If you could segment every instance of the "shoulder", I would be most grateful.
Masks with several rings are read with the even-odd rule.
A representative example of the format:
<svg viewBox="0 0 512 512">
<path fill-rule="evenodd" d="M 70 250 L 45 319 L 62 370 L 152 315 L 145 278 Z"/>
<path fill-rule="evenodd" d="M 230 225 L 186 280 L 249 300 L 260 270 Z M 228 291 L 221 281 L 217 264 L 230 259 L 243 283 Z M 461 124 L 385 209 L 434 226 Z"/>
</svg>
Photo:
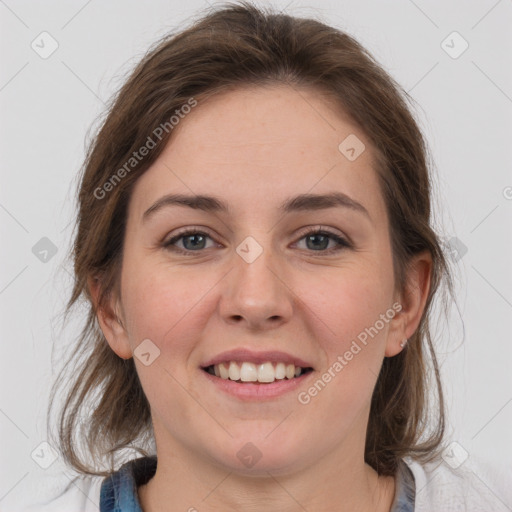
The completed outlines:
<svg viewBox="0 0 512 512">
<path fill-rule="evenodd" d="M 97 476 L 76 476 L 64 472 L 48 474 L 38 471 L 29 474 L 13 488 L 0 504 L 0 511 L 19 512 L 70 512 L 74 511 L 87 512 L 99 512 L 100 490 L 104 478 Z"/>
<path fill-rule="evenodd" d="M 494 463 L 483 456 L 475 456 L 471 455 L 461 463 L 455 459 L 451 459 L 449 463 L 441 458 L 433 462 L 421 464 L 407 457 L 404 460 L 412 472 L 415 480 L 415 512 L 430 512 L 434 510 L 469 512 L 509 512 L 512 508 L 512 465 L 506 465 L 502 463 Z"/>
<path fill-rule="evenodd" d="M 95 512 L 115 510 L 140 510 L 137 493 L 137 487 L 145 483 L 155 475 L 157 460 L 155 455 L 128 460 L 106 478 L 99 476 L 77 476 L 57 466 L 51 470 L 34 472 L 20 481 L 6 499 L 2 499 L 0 506 L 0 511 L 19 512 Z"/>
</svg>

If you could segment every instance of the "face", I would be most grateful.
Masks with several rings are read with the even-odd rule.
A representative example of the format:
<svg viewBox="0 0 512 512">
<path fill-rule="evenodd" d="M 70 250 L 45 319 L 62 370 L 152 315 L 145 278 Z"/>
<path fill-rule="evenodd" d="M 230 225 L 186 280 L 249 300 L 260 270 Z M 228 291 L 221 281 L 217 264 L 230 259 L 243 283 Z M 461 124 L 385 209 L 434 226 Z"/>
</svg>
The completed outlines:
<svg viewBox="0 0 512 512">
<path fill-rule="evenodd" d="M 309 466 L 331 454 L 362 457 L 370 402 L 383 357 L 396 355 L 402 348 L 400 342 L 409 335 L 394 282 L 388 218 L 374 167 L 371 142 L 359 128 L 314 91 L 279 87 L 239 89 L 201 102 L 180 124 L 161 156 L 136 183 L 129 206 L 122 266 L 120 294 L 116 307 L 123 324 L 108 332 L 109 343 L 119 356 L 133 359 L 151 408 L 158 453 L 182 453 L 233 471 L 283 473 Z M 234 380 L 240 367 L 244 379 L 275 380 L 271 382 L 237 382 L 207 373 L 207 366 L 225 361 L 224 369 Z M 193 206 L 172 202 L 169 195 L 212 196 L 216 201 L 201 200 Z M 366 147 L 356 159 L 341 142 L 354 135 Z M 304 369 L 299 377 L 281 378 L 291 364 Z M 303 195 L 323 196 L 337 193 L 339 200 L 313 199 L 292 200 Z M 239 363 L 230 370 L 230 360 Z"/>
</svg>

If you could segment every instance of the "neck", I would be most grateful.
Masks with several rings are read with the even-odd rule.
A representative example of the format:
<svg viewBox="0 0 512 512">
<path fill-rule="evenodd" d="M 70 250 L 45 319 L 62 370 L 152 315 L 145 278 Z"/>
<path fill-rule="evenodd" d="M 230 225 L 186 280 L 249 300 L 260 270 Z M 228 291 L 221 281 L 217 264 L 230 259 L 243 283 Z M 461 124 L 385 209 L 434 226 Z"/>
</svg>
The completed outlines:
<svg viewBox="0 0 512 512">
<path fill-rule="evenodd" d="M 348 457 L 344 458 L 335 453 L 323 458 L 321 462 L 302 471 L 286 474 L 274 475 L 267 471 L 265 475 L 250 476 L 237 473 L 191 458 L 189 453 L 186 457 L 173 451 L 159 452 L 156 474 L 146 485 L 139 487 L 139 499 L 144 512 L 170 512 L 176 510 L 211 512 L 215 511 L 232 512 L 243 510 L 249 512 L 261 512 L 271 510 L 279 510 L 283 512 L 303 512 L 308 509 L 323 512 L 352 512 L 356 511 L 389 512 L 394 498 L 396 480 L 392 477 L 379 477 L 375 471 L 362 460 L 354 460 Z"/>
</svg>

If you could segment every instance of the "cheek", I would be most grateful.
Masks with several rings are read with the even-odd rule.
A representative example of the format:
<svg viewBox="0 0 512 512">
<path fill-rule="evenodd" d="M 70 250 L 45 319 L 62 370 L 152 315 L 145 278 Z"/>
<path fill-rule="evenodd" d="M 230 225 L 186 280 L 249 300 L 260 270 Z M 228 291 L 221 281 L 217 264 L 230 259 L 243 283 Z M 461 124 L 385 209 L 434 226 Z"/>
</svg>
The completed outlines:
<svg viewBox="0 0 512 512">
<path fill-rule="evenodd" d="M 303 281 L 302 285 L 297 291 L 307 309 L 311 310 L 310 319 L 317 319 L 316 325 L 326 334 L 318 339 L 324 340 L 326 348 L 330 351 L 338 351 L 346 349 L 350 345 L 350 341 L 357 338 L 361 333 L 367 332 L 392 306 L 392 289 L 391 280 L 380 273 L 379 269 L 367 266 L 366 268 L 347 268 L 331 274 L 328 279 L 323 280 L 320 285 L 318 280 Z M 380 321 L 377 326 L 379 331 L 386 331 Z"/>
<path fill-rule="evenodd" d="M 178 428 L 181 423 L 193 422 L 193 418 L 189 418 L 190 396 L 185 390 L 191 389 L 191 364 L 190 354 L 198 340 L 203 335 L 206 301 L 202 300 L 216 281 L 212 275 L 200 275 L 157 263 L 138 265 L 133 261 L 126 264 L 123 270 L 123 305 L 128 323 L 127 329 L 130 342 L 133 350 L 144 340 L 148 339 L 157 346 L 161 353 L 148 367 L 135 357 L 137 372 L 154 414 L 159 415 L 170 409 L 180 409 L 180 416 L 170 415 L 166 420 L 171 428 Z"/>
<path fill-rule="evenodd" d="M 336 335 L 328 337 L 324 347 L 328 361 L 323 373 L 329 382 L 326 386 L 330 404 L 334 411 L 356 410 L 369 402 L 383 361 L 388 331 L 396 312 L 393 308 L 393 276 L 377 266 L 368 266 L 363 270 L 347 273 L 334 282 L 336 288 L 329 295 L 329 300 L 324 299 L 320 312 L 325 312 L 324 321 Z"/>
<path fill-rule="evenodd" d="M 374 265 L 367 265 L 363 267 L 344 268 L 334 274 L 320 286 L 313 286 L 314 281 L 304 282 L 301 288 L 306 311 L 310 310 L 309 318 L 311 322 L 310 329 L 324 355 L 323 365 L 319 372 L 318 378 L 302 397 L 301 403 L 307 402 L 310 411 L 320 415 L 327 409 L 337 425 L 349 423 L 368 405 L 383 361 L 389 324 L 395 314 L 392 304 L 393 294 L 392 277 Z"/>
<path fill-rule="evenodd" d="M 191 340 L 199 337 L 202 322 L 201 318 L 205 315 L 204 309 L 208 292 L 213 288 L 218 279 L 209 272 L 191 272 L 179 267 L 172 268 L 164 264 L 138 265 L 134 262 L 128 262 L 123 271 L 123 304 L 128 323 L 128 334 L 133 347 L 137 346 L 141 341 L 148 338 L 163 351 L 165 347 L 172 346 L 173 354 L 176 355 L 190 347 Z"/>
</svg>

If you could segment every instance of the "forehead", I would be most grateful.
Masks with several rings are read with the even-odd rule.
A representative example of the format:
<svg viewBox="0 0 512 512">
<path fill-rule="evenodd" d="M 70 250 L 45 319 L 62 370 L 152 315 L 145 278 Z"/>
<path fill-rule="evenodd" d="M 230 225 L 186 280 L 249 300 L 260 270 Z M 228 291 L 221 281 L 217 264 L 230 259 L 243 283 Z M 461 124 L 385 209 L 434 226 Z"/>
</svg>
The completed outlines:
<svg viewBox="0 0 512 512">
<path fill-rule="evenodd" d="M 238 211 L 281 202 L 292 195 L 341 191 L 362 203 L 378 217 L 385 213 L 375 170 L 372 144 L 358 126 L 338 107 L 319 91 L 312 89 L 296 89 L 289 86 L 280 85 L 269 87 L 246 87 L 213 96 L 203 101 L 198 98 L 198 105 L 180 121 L 166 147 L 159 157 L 137 182 L 133 195 L 133 207 L 139 216 L 150 203 L 165 193 L 207 194 L 222 197 Z M 347 144 L 355 147 L 357 158 L 349 159 L 346 154 Z"/>
</svg>

